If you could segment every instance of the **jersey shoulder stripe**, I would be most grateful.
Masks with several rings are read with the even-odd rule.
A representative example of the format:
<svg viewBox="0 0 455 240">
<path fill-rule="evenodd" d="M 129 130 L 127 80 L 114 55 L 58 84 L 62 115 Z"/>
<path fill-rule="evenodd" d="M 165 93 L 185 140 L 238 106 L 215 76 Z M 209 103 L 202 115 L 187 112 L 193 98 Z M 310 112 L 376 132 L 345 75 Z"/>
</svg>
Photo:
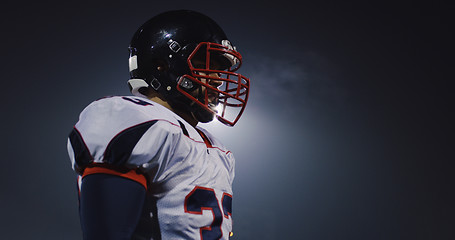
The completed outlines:
<svg viewBox="0 0 455 240">
<path fill-rule="evenodd" d="M 146 189 L 147 189 L 147 182 L 146 177 L 142 174 L 141 174 L 134 170 L 122 171 L 120 171 L 116 169 L 111 168 L 110 166 L 106 166 L 102 164 L 93 164 L 95 165 L 91 165 L 85 169 L 83 174 L 82 177 L 83 178 L 89 175 L 96 174 L 107 174 L 121 177 L 129 179 L 136 182 L 140 184 Z"/>
<path fill-rule="evenodd" d="M 180 127 L 179 117 L 168 109 L 150 100 L 138 97 L 115 96 L 100 99 L 95 101 L 90 104 L 81 112 L 79 120 L 71 132 L 68 139 L 68 151 L 74 168 L 78 173 L 82 173 L 83 169 L 91 163 L 107 163 L 116 166 L 124 166 L 130 164 L 138 166 L 143 161 L 137 161 L 137 158 L 131 161 L 131 157 L 134 149 L 146 132 L 157 137 L 152 138 L 148 138 L 148 143 L 152 146 L 162 146 L 166 140 L 169 140 L 169 135 L 178 135 L 182 130 Z M 147 154 L 149 156 L 138 156 L 147 158 L 154 157 Z M 149 153 L 153 154 L 150 148 Z"/>
<path fill-rule="evenodd" d="M 73 164 L 73 168 L 74 168 L 76 172 L 80 173 L 82 171 L 83 167 L 84 166 L 88 165 L 93 159 L 88 148 L 85 143 L 81 135 L 77 129 L 73 128 L 69 135 L 68 142 L 68 150 L 70 153 L 70 157 L 74 157 Z"/>
<path fill-rule="evenodd" d="M 105 150 L 104 155 L 104 162 L 114 165 L 124 165 L 130 157 L 134 147 L 148 129 L 158 121 L 156 120 L 152 120 L 128 128 L 119 133 L 110 141 Z"/>
</svg>

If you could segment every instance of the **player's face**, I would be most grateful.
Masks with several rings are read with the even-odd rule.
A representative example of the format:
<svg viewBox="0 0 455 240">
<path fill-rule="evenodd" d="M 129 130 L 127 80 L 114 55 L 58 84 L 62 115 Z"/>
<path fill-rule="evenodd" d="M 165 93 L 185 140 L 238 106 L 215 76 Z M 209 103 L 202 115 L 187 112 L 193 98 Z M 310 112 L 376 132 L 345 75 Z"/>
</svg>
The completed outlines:
<svg viewBox="0 0 455 240">
<path fill-rule="evenodd" d="M 201 85 L 201 87 L 192 92 L 191 95 L 196 98 L 200 98 L 200 96 L 206 96 L 207 94 L 208 107 L 216 112 L 216 108 L 219 102 L 219 93 L 210 89 L 208 89 L 203 85 Z M 203 72 L 199 72 L 198 75 L 204 76 L 208 76 L 208 78 L 199 78 L 199 80 L 203 83 L 207 84 L 215 88 L 219 88 L 223 83 L 222 81 L 215 79 L 219 77 L 219 73 L 210 73 L 208 74 Z M 204 61 L 200 61 L 196 60 L 192 63 L 197 67 L 205 65 Z M 215 66 L 211 66 L 211 68 L 217 68 L 216 64 Z"/>
<path fill-rule="evenodd" d="M 195 97 L 202 96 L 207 96 L 208 105 L 212 110 L 216 111 L 216 108 L 219 102 L 219 93 L 210 89 L 209 89 L 204 86 L 200 86 L 202 87 L 198 89 L 191 94 Z M 209 85 L 215 88 L 217 88 L 221 86 L 222 85 L 222 81 L 220 81 L 213 79 L 213 77 L 219 77 L 218 76 L 218 75 L 214 73 L 210 74 L 207 75 L 211 77 L 210 79 L 206 78 L 201 78 L 200 81 Z M 206 75 L 208 74 L 201 73 L 199 74 L 202 75 Z"/>
</svg>

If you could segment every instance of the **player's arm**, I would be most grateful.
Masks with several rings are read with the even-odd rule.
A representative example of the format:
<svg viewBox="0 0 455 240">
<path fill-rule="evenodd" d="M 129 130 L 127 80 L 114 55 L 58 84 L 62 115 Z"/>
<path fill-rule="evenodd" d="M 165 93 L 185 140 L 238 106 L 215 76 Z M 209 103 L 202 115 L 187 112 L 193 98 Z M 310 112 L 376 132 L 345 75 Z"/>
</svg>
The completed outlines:
<svg viewBox="0 0 455 240">
<path fill-rule="evenodd" d="M 146 196 L 146 188 L 145 181 L 141 182 L 143 176 L 132 171 L 125 173 L 117 172 L 111 169 L 110 168 L 86 168 L 88 174 L 84 174 L 81 185 L 80 194 L 80 217 L 84 240 L 97 240 L 101 239 L 120 240 L 130 239 L 139 221 Z"/>
<path fill-rule="evenodd" d="M 151 106 L 123 97 L 113 97 L 99 100 L 89 105 L 81 114 L 78 122 L 70 134 L 68 141 L 68 153 L 74 169 L 78 174 L 83 175 L 80 193 L 80 216 L 84 239 L 130 239 L 140 219 L 146 197 L 146 179 L 152 179 L 140 174 L 134 174 L 136 169 L 144 173 L 150 173 L 150 170 L 161 165 L 165 158 L 172 149 L 174 139 L 169 129 L 178 130 L 166 121 L 150 120 L 154 117 L 144 113 L 143 108 Z M 113 166 L 124 168 L 117 171 Z M 93 168 L 94 164 L 101 168 Z M 103 171 L 99 171 L 102 167 L 106 167 Z"/>
</svg>

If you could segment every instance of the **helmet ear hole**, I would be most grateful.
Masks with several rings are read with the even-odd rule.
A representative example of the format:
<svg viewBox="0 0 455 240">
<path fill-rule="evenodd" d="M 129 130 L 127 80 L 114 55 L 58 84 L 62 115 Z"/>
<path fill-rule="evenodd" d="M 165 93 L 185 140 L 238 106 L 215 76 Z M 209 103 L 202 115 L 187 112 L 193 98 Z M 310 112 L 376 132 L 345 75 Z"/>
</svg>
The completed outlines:
<svg viewBox="0 0 455 240">
<path fill-rule="evenodd" d="M 169 68 L 168 64 L 164 61 L 162 60 L 156 59 L 152 61 L 152 66 L 155 66 L 155 69 L 159 71 L 160 72 L 164 72 L 168 70 Z"/>
<path fill-rule="evenodd" d="M 149 96 L 150 95 L 150 91 L 151 91 L 153 90 L 149 87 L 144 87 L 139 89 L 138 88 L 138 92 L 143 95 L 145 96 Z"/>
</svg>

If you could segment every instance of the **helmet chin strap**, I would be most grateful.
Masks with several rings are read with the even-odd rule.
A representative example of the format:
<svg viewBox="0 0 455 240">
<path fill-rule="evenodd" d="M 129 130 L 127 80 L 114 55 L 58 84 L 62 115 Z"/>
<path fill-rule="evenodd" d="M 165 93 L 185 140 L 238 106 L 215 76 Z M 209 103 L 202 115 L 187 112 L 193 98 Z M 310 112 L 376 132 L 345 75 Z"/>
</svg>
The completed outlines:
<svg viewBox="0 0 455 240">
<path fill-rule="evenodd" d="M 204 123 L 205 123 L 209 122 L 213 120 L 215 116 L 212 112 L 204 108 L 194 101 L 188 98 L 181 94 L 180 95 L 180 96 L 173 98 L 171 99 L 173 99 L 171 103 L 173 108 L 175 108 L 188 113 L 195 119 L 199 122 Z M 194 91 L 198 90 L 197 99 L 201 102 L 205 102 L 205 99 L 204 94 L 202 91 L 202 86 L 198 85 L 200 86 L 195 86 L 195 87 Z"/>
<path fill-rule="evenodd" d="M 202 123 L 206 123 L 212 121 L 214 118 L 214 114 L 211 112 L 203 108 L 197 104 L 193 104 L 191 113 L 195 119 Z"/>
<path fill-rule="evenodd" d="M 202 107 L 198 104 L 194 102 L 192 102 L 191 106 L 192 110 L 192 114 L 199 122 L 206 123 L 212 121 L 214 118 L 214 114 L 206 109 Z M 205 95 L 202 90 L 202 86 L 200 84 L 198 88 L 198 95 L 197 99 L 201 102 L 204 103 L 205 101 Z"/>
</svg>

